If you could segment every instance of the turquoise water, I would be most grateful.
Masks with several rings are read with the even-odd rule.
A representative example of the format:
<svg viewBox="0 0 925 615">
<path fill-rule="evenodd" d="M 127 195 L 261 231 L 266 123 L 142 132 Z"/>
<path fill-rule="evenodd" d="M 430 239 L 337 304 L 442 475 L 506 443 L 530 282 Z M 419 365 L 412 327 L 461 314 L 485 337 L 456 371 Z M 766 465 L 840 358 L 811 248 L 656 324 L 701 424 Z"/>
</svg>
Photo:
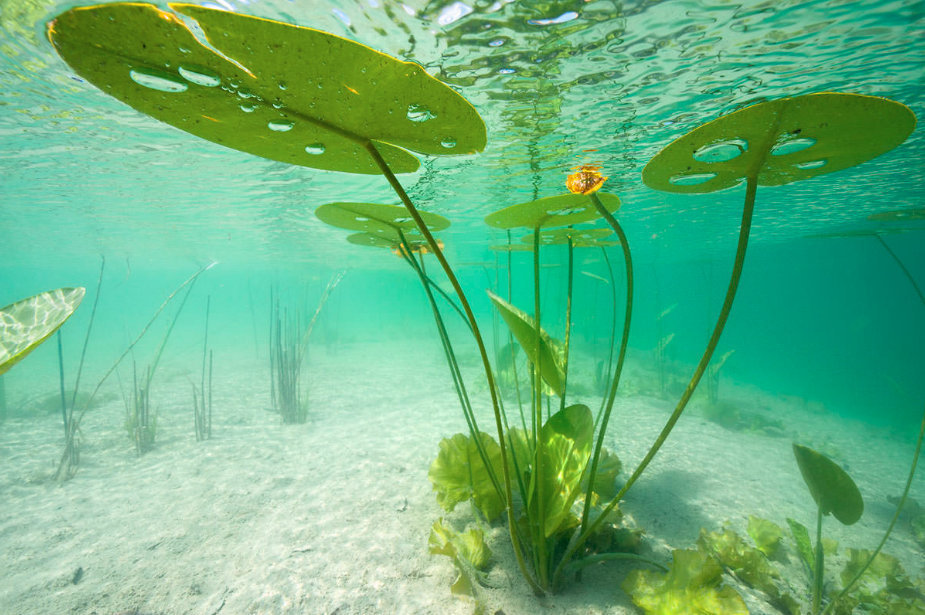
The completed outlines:
<svg viewBox="0 0 925 615">
<path fill-rule="evenodd" d="M 225 1 L 224 8 L 328 31 L 420 65 L 468 98 L 486 122 L 489 144 L 480 155 L 422 158 L 420 171 L 399 177 L 416 205 L 453 221 L 439 236 L 490 342 L 495 321 L 485 289 L 507 289 L 506 258 L 489 247 L 506 241 L 506 234 L 484 224 L 484 216 L 513 204 L 565 192 L 565 178 L 578 163 L 597 162 L 609 179 L 604 189 L 621 197 L 619 215 L 633 251 L 637 287 L 628 361 L 650 366 L 659 340 L 673 333 L 665 358 L 683 381 L 699 359 L 721 305 L 735 250 L 745 186 L 706 195 L 666 194 L 649 189 L 640 180 L 643 166 L 670 141 L 721 115 L 761 101 L 826 91 L 882 96 L 908 105 L 921 123 L 901 146 L 859 166 L 785 186 L 760 188 L 740 290 L 715 356 L 734 350 L 721 372 L 730 381 L 871 426 L 887 426 L 912 442 L 925 397 L 925 307 L 897 264 L 873 236 L 822 237 L 878 229 L 921 288 L 925 283 L 925 221 L 872 223 L 868 215 L 925 207 L 925 2 L 844 1 L 436 2 L 365 0 L 346 2 Z M 75 76 L 44 37 L 45 23 L 75 3 L 6 0 L 0 14 L 0 306 L 49 288 L 87 286 L 86 302 L 61 331 L 67 366 L 76 365 L 90 315 L 101 258 L 106 258 L 102 290 L 88 361 L 92 383 L 137 334 L 167 295 L 198 268 L 215 262 L 197 281 L 167 352 L 188 357 L 200 353 L 206 297 L 210 297 L 212 341 L 219 355 L 266 358 L 271 286 L 309 314 L 334 273 L 347 271 L 323 313 L 313 338 L 326 347 L 377 340 L 413 340 L 434 356 L 439 343 L 420 285 L 404 264 L 387 251 L 357 247 L 313 215 L 315 207 L 333 201 L 398 202 L 385 179 L 289 166 L 221 147 L 145 117 Z M 611 315 L 609 272 L 597 250 L 576 255 L 575 340 L 582 353 L 606 353 Z M 544 325 L 557 338 L 564 333 L 565 251 L 551 247 L 542 253 Z M 7 375 L 10 403 L 23 399 L 34 382 L 52 392 L 57 384 L 57 349 L 47 343 Z M 526 309 L 532 305 L 532 264 L 527 253 L 513 255 L 513 302 Z M 451 315 L 451 331 L 464 353 L 475 354 L 462 325 Z M 150 356 L 164 332 L 161 327 L 137 349 L 139 356 Z M 609 252 L 617 273 L 618 305 L 622 305 L 622 261 L 618 250 Z M 431 256 L 427 265 L 440 285 L 449 289 Z"/>
</svg>

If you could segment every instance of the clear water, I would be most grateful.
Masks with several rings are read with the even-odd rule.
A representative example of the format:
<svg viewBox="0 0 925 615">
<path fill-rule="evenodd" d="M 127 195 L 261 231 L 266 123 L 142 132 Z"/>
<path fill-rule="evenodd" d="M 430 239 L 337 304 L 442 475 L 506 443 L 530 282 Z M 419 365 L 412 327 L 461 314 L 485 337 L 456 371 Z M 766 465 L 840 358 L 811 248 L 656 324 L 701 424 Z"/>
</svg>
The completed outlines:
<svg viewBox="0 0 925 615">
<path fill-rule="evenodd" d="M 643 186 L 640 170 L 663 146 L 695 127 L 753 102 L 814 92 L 837 91 L 888 97 L 910 107 L 921 123 L 902 146 L 858 167 L 781 187 L 760 189 L 742 285 L 717 354 L 735 349 L 722 374 L 780 396 L 821 404 L 831 412 L 912 434 L 925 399 L 925 310 L 905 276 L 873 237 L 821 238 L 812 235 L 879 228 L 865 218 L 877 212 L 925 206 L 925 1 L 846 0 L 554 2 L 222 1 L 221 7 L 332 32 L 424 66 L 429 73 L 455 86 L 482 114 L 488 129 L 488 147 L 478 156 L 423 158 L 421 171 L 399 178 L 421 209 L 448 216 L 454 225 L 440 236 L 487 330 L 493 318 L 483 289 L 505 285 L 503 262 L 489 247 L 507 238 L 483 223 L 485 215 L 512 204 L 564 192 L 565 176 L 579 163 L 597 161 L 610 178 L 605 187 L 624 201 L 619 213 L 636 260 L 637 299 L 629 353 L 647 360 L 662 335 L 675 333 L 667 358 L 683 368 L 696 363 L 716 316 L 732 264 L 744 187 L 707 195 L 669 195 Z M 391 253 L 348 245 L 343 231 L 326 226 L 312 215 L 319 204 L 343 200 L 398 203 L 384 178 L 311 170 L 257 158 L 201 140 L 138 113 L 75 77 L 44 37 L 45 22 L 74 2 L 3 0 L 0 17 L 0 306 L 54 286 L 84 285 L 93 293 L 101 255 L 107 260 L 95 342 L 101 364 L 132 338 L 167 294 L 199 266 L 217 262 L 200 280 L 176 334 L 184 353 L 198 347 L 205 296 L 211 294 L 217 343 L 228 351 L 263 353 L 270 284 L 314 301 L 334 271 L 349 271 L 330 303 L 319 335 L 335 341 L 419 337 L 437 345 L 421 291 L 411 273 Z M 591 350 L 602 348 L 610 321 L 608 288 L 592 275 L 577 275 L 577 335 Z M 884 237 L 921 286 L 925 286 L 925 222 L 902 224 L 909 232 Z M 16 369 L 42 374 L 51 390 L 57 377 L 54 351 L 43 347 Z M 69 360 L 74 363 L 89 315 L 89 300 L 62 331 Z M 560 314 L 565 268 L 544 268 L 547 314 Z M 528 307 L 532 285 L 528 256 L 515 254 L 515 303 Z M 578 256 L 578 271 L 607 277 L 599 253 Z M 562 264 L 563 251 L 550 248 L 543 263 Z M 561 316 L 550 316 L 547 326 L 558 336 L 562 330 Z"/>
</svg>

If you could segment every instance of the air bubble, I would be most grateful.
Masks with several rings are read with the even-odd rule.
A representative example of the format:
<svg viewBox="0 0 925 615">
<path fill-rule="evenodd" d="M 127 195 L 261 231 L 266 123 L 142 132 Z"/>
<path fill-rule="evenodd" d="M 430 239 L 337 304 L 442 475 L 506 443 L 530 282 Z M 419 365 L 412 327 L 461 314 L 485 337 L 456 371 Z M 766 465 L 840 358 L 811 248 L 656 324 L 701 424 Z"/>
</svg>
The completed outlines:
<svg viewBox="0 0 925 615">
<path fill-rule="evenodd" d="M 435 118 L 437 116 L 428 109 L 420 105 L 414 104 L 408 105 L 407 117 L 410 121 L 418 123 L 427 121 Z"/>
<path fill-rule="evenodd" d="M 815 144 L 817 140 L 810 138 L 785 138 L 779 140 L 771 149 L 771 154 L 776 156 L 792 154 L 806 149 Z"/>
<path fill-rule="evenodd" d="M 240 105 L 240 109 L 246 113 L 250 113 L 255 111 L 258 107 L 258 105 L 254 103 L 245 103 Z"/>
<path fill-rule="evenodd" d="M 273 131 L 278 132 L 286 132 L 292 129 L 294 125 L 293 121 L 285 120 L 273 120 L 268 123 L 268 128 Z"/>
<path fill-rule="evenodd" d="M 441 140 L 441 146 L 447 149 L 451 149 L 456 147 L 457 143 L 455 139 L 449 137 Z"/>
<path fill-rule="evenodd" d="M 693 154 L 693 158 L 701 162 L 710 163 L 725 162 L 736 158 L 746 152 L 748 148 L 748 144 L 746 140 L 742 139 L 732 139 L 706 145 L 700 148 Z"/>
<path fill-rule="evenodd" d="M 699 185 L 707 182 L 716 177 L 716 173 L 700 173 L 696 174 L 684 174 L 676 175 L 670 178 L 669 181 L 672 185 L 681 186 L 688 186 Z"/>
<path fill-rule="evenodd" d="M 494 39 L 487 44 L 491 47 L 498 47 L 504 45 L 506 41 L 503 39 L 498 38 L 500 39 Z"/>
<path fill-rule="evenodd" d="M 287 90 L 288 88 L 288 86 L 286 82 L 285 81 L 281 81 L 277 83 L 279 90 Z"/>
<path fill-rule="evenodd" d="M 178 70 L 179 74 L 185 79 L 191 83 L 205 87 L 215 87 L 221 84 L 221 79 L 218 75 L 207 69 L 199 67 L 181 65 Z"/>
<path fill-rule="evenodd" d="M 187 83 L 168 73 L 156 70 L 142 68 L 144 69 L 131 69 L 130 76 L 133 81 L 142 86 L 152 89 L 165 92 L 177 93 L 186 91 L 188 87 Z"/>
<path fill-rule="evenodd" d="M 305 151 L 309 154 L 314 155 L 320 155 L 325 152 L 325 148 L 324 144 L 320 143 L 315 143 L 305 147 Z"/>
<path fill-rule="evenodd" d="M 246 99 L 255 98 L 256 94 L 246 88 L 242 88 L 237 91 L 237 95 L 242 98 Z"/>
</svg>

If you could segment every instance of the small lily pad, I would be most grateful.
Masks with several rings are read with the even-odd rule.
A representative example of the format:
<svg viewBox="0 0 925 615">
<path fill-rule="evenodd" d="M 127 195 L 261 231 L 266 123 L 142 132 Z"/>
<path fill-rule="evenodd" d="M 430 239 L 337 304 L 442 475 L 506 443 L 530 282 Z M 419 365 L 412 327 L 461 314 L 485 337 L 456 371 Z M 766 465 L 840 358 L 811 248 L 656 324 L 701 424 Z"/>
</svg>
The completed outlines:
<svg viewBox="0 0 925 615">
<path fill-rule="evenodd" d="M 539 241 L 540 245 L 566 245 L 570 237 L 574 247 L 610 247 L 620 245 L 619 240 L 604 240 L 604 238 L 613 235 L 613 231 L 609 229 L 578 229 L 567 227 L 568 228 L 545 229 L 540 234 Z M 531 234 L 521 238 L 521 242 L 532 244 L 535 238 Z"/>
<path fill-rule="evenodd" d="M 419 64 L 404 62 L 347 39 L 313 29 L 190 4 L 167 4 L 173 13 L 145 3 L 115 3 L 69 9 L 48 23 L 48 37 L 60 56 L 84 79 L 139 111 L 202 138 L 258 156 L 307 167 L 355 173 L 377 174 L 381 172 L 363 145 L 371 140 L 395 173 L 414 172 L 420 164 L 406 149 L 430 155 L 467 154 L 484 150 L 486 138 L 484 123 L 471 105 L 454 90 L 429 75 Z"/>
<path fill-rule="evenodd" d="M 325 223 L 340 228 L 371 233 L 390 239 L 399 240 L 398 229 L 407 235 L 417 233 L 417 226 L 405 207 L 401 206 L 371 203 L 338 202 L 321 205 L 315 211 L 315 215 Z M 445 230 L 451 224 L 448 219 L 437 214 L 421 211 L 421 216 L 431 231 Z"/>
<path fill-rule="evenodd" d="M 858 521 L 863 514 L 864 506 L 862 497 L 855 483 L 845 471 L 827 457 L 805 446 L 793 444 L 794 454 L 805 482 L 813 498 L 824 514 L 831 514 L 844 525 L 851 525 Z"/>
<path fill-rule="evenodd" d="M 524 227 L 529 229 L 565 226 L 597 220 L 600 216 L 590 197 L 580 194 L 563 194 L 518 204 L 502 209 L 487 216 L 484 221 L 491 227 L 507 229 Z M 597 195 L 607 211 L 612 213 L 620 207 L 620 199 L 615 194 L 599 193 Z"/>
<path fill-rule="evenodd" d="M 919 221 L 925 221 L 925 208 L 910 208 L 876 213 L 868 216 L 866 220 L 880 222 L 896 222 Z"/>
<path fill-rule="evenodd" d="M 658 190 L 682 193 L 707 193 L 735 186 L 750 175 L 756 173 L 758 185 L 776 186 L 814 177 L 851 167 L 880 155 L 898 146 L 910 135 L 916 124 L 915 115 L 906 105 L 884 98 L 842 93 L 818 93 L 763 102 L 738 110 L 699 127 L 669 144 L 646 165 L 642 175 L 645 185 Z"/>
<path fill-rule="evenodd" d="M 85 294 L 85 287 L 63 288 L 46 292 L 24 299 L 0 309 L 0 376 L 21 360 L 56 331 L 71 315 L 80 304 Z"/>
</svg>

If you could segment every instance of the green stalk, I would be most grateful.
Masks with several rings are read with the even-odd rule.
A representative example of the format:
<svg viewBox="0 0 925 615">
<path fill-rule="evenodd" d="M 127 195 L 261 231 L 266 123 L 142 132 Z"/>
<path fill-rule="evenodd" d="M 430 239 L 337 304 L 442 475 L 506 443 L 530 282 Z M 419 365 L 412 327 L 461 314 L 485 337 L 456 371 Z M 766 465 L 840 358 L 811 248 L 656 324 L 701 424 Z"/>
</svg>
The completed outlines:
<svg viewBox="0 0 925 615">
<path fill-rule="evenodd" d="M 888 245 L 879 234 L 875 235 L 883 247 L 895 261 L 903 272 L 913 287 L 923 305 L 925 305 L 925 296 L 912 275 L 892 249 Z"/>
<path fill-rule="evenodd" d="M 537 527 L 535 531 L 533 543 L 538 581 L 539 585 L 545 589 L 549 587 L 545 530 L 545 497 L 543 460 L 544 444 L 542 436 L 542 391 L 543 383 L 541 367 L 542 363 L 542 353 L 540 352 L 541 332 L 539 240 L 539 225 L 534 230 L 533 242 L 534 254 L 534 316 L 536 331 L 536 355 L 534 363 L 534 395 L 535 403 L 534 426 L 534 478 Z"/>
<path fill-rule="evenodd" d="M 817 507 L 816 542 L 816 546 L 813 583 L 812 598 L 812 611 L 813 615 L 817 615 L 820 608 L 824 584 L 824 551 L 822 541 L 822 523 L 823 517 L 822 506 Z"/>
<path fill-rule="evenodd" d="M 557 569 L 555 580 L 558 581 L 564 563 L 568 562 L 574 554 L 600 526 L 606 517 L 618 504 L 620 500 L 640 477 L 663 444 L 679 419 L 703 375 L 718 343 L 732 306 L 744 264 L 744 260 L 749 236 L 757 189 L 757 174 L 753 173 L 747 179 L 746 194 L 735 261 L 723 305 L 711 337 L 690 381 L 676 407 L 657 438 L 639 465 L 624 485 L 595 521 L 582 531 L 569 545 Z M 612 388 L 611 397 L 615 394 L 616 389 Z M 608 214 L 607 218 L 613 218 Z"/>
<path fill-rule="evenodd" d="M 568 237 L 568 263 L 566 317 L 565 328 L 564 355 L 563 368 L 563 390 L 560 402 L 560 412 L 565 409 L 568 374 L 571 327 L 572 301 L 573 288 L 574 248 L 571 237 Z"/>
<path fill-rule="evenodd" d="M 522 551 L 516 532 L 513 504 L 512 488 L 510 474 L 507 464 L 506 448 L 500 408 L 497 396 L 497 391 L 485 346 L 472 310 L 455 275 L 433 236 L 411 200 L 373 143 L 369 139 L 357 141 L 366 149 L 406 208 L 437 258 L 455 291 L 465 312 L 480 353 L 488 384 L 499 440 L 503 462 L 502 466 L 505 488 L 507 516 L 512 543 L 521 572 L 534 591 L 539 594 L 546 593 L 536 583 L 527 570 Z"/>
</svg>

